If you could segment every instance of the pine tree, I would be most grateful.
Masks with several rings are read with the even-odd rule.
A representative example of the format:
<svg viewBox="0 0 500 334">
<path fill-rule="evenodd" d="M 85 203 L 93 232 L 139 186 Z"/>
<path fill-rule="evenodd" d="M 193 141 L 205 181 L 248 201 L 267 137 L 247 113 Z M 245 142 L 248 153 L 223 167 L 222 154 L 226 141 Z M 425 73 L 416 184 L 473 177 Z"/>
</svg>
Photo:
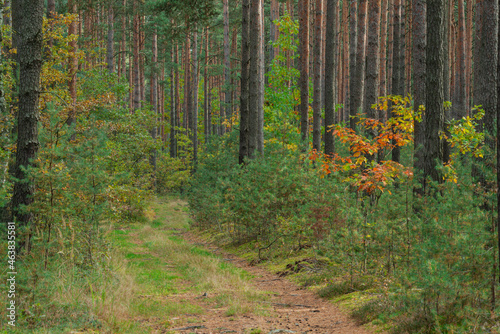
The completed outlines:
<svg viewBox="0 0 500 334">
<path fill-rule="evenodd" d="M 437 167 L 438 161 L 442 161 L 442 149 L 440 135 L 444 125 L 444 87 L 443 83 L 444 59 L 445 55 L 443 51 L 444 40 L 446 37 L 444 34 L 444 16 L 445 6 L 442 0 L 428 0 L 427 5 L 426 20 L 427 34 L 426 57 L 426 110 L 424 120 L 425 142 L 424 165 L 424 175 L 430 176 L 433 181 L 438 182 L 443 182 Z M 424 179 L 424 190 L 428 191 L 430 189 Z"/>
<path fill-rule="evenodd" d="M 42 28 L 44 8 L 42 0 L 16 0 L 12 2 L 13 22 L 18 42 L 17 47 L 17 61 L 19 65 L 20 76 L 19 87 L 19 105 L 17 119 L 18 124 L 17 131 L 17 139 L 16 162 L 14 174 L 17 180 L 14 185 L 12 201 L 13 216 L 23 226 L 27 226 L 33 218 L 32 214 L 24 207 L 33 203 L 34 187 L 33 182 L 28 177 L 26 170 L 33 165 L 39 148 L 38 133 L 38 102 L 40 91 L 40 75 L 42 63 Z M 28 234 L 25 242 L 21 242 L 29 247 L 30 239 L 30 234 Z"/>
</svg>

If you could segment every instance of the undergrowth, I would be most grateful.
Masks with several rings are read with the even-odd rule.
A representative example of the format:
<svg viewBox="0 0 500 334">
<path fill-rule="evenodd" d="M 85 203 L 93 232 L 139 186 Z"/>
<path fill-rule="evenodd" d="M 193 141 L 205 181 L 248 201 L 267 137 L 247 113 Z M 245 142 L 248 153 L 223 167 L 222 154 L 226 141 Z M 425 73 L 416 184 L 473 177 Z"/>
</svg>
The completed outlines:
<svg viewBox="0 0 500 334">
<path fill-rule="evenodd" d="M 448 179 L 436 186 L 436 195 L 422 197 L 414 192 L 417 177 L 404 170 L 387 178 L 383 184 L 372 178 L 375 191 L 371 192 L 361 178 L 352 177 L 356 170 L 338 170 L 331 164 L 326 168 L 315 158 L 277 144 L 267 143 L 265 155 L 243 165 L 237 165 L 237 134 L 233 132 L 220 139 L 214 139 L 200 158 L 188 195 L 190 207 L 194 217 L 193 226 L 255 263 L 262 262 L 279 274 L 293 277 L 317 290 L 319 294 L 345 305 L 360 322 L 377 324 L 396 333 L 494 333 L 500 320 L 498 303 L 492 293 L 498 289 L 496 234 L 493 223 L 496 219 L 493 193 L 481 190 L 471 177 L 471 164 L 465 159 L 456 158 L 451 176 L 447 165 L 442 172 Z M 402 164 L 410 165 L 413 158 L 409 148 L 403 147 Z M 340 153 L 349 154 L 348 147 L 339 145 Z"/>
</svg>

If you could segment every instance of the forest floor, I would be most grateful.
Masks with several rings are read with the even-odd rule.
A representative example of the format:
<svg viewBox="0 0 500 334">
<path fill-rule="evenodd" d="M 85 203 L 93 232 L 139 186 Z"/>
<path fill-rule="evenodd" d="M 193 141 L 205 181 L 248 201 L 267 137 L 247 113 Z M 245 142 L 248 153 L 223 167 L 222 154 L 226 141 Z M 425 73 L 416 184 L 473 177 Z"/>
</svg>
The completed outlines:
<svg viewBox="0 0 500 334">
<path fill-rule="evenodd" d="M 120 332 L 133 333 L 252 333 L 369 333 L 374 331 L 359 325 L 330 301 L 318 297 L 315 293 L 273 273 L 260 266 L 256 266 L 205 241 L 196 233 L 189 230 L 189 219 L 187 204 L 181 200 L 164 198 L 156 200 L 149 213 L 150 224 L 138 224 L 124 225 L 114 231 L 112 238 L 127 260 L 128 271 L 135 280 L 134 292 L 129 311 L 117 319 L 116 330 Z"/>
</svg>

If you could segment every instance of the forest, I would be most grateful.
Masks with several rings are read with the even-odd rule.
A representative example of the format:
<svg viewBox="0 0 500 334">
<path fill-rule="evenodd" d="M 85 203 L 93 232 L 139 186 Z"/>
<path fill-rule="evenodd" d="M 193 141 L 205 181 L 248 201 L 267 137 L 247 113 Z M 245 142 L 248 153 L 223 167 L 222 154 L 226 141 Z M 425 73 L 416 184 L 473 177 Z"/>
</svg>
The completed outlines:
<svg viewBox="0 0 500 334">
<path fill-rule="evenodd" d="M 0 238 L 2 302 L 0 331 L 4 333 L 500 333 L 500 126 L 499 0 L 0 0 Z"/>
</svg>

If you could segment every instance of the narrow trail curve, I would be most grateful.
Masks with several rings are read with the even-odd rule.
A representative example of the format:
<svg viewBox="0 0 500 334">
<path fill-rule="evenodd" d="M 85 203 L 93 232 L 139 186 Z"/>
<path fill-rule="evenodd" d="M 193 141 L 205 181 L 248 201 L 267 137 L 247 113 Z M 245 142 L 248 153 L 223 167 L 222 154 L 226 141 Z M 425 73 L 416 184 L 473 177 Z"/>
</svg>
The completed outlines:
<svg viewBox="0 0 500 334">
<path fill-rule="evenodd" d="M 207 249 L 236 266 L 248 272 L 254 276 L 251 282 L 258 290 L 269 292 L 270 298 L 265 303 L 270 303 L 269 314 L 263 315 L 250 314 L 232 318 L 225 315 L 223 310 L 206 308 L 206 313 L 200 316 L 200 323 L 185 327 L 187 330 L 177 330 L 181 333 L 251 333 L 253 328 L 260 330 L 252 333 L 317 333 L 369 334 L 373 332 L 356 324 L 354 320 L 340 310 L 332 303 L 319 297 L 312 292 L 300 287 L 286 279 L 257 266 L 252 266 L 245 260 L 226 252 L 214 245 L 204 243 L 202 239 L 192 232 L 186 232 L 181 234 L 186 241 L 199 247 Z"/>
</svg>

